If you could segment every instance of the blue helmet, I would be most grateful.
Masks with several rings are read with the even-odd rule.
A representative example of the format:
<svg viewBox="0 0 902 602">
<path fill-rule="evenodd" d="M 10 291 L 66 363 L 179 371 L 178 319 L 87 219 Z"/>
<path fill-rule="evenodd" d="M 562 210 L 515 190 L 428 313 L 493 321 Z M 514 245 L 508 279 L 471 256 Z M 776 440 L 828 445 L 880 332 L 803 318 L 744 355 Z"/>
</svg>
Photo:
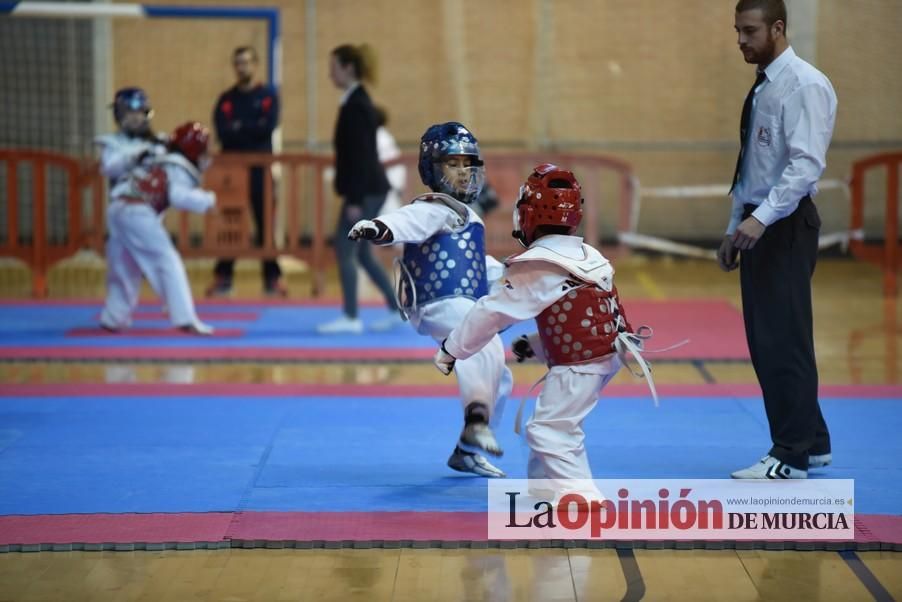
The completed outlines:
<svg viewBox="0 0 902 602">
<path fill-rule="evenodd" d="M 476 138 L 465 126 L 458 122 L 447 122 L 430 126 L 421 138 L 418 168 L 423 183 L 435 192 L 442 192 L 456 197 L 465 202 L 472 202 L 478 196 L 484 182 L 483 161 Z M 462 190 L 458 187 L 451 187 L 442 174 L 441 165 L 450 156 L 471 156 L 475 180 L 468 190 Z"/>
<path fill-rule="evenodd" d="M 115 120 L 119 123 L 127 110 L 144 110 L 150 116 L 152 111 L 147 94 L 143 89 L 135 87 L 129 87 L 120 89 L 116 92 L 112 106 Z"/>
</svg>

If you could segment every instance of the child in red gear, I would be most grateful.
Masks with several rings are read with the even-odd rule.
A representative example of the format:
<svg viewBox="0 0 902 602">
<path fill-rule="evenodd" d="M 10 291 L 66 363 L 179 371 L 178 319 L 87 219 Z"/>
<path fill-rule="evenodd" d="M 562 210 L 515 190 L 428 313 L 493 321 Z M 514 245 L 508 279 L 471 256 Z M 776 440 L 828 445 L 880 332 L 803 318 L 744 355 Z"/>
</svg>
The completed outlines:
<svg viewBox="0 0 902 602">
<path fill-rule="evenodd" d="M 438 369 L 449 375 L 456 360 L 472 356 L 498 332 L 519 321 L 535 318 L 539 332 L 514 342 L 513 350 L 519 361 L 535 356 L 550 367 L 533 415 L 526 425 L 526 439 L 530 448 L 528 478 L 560 481 L 592 478 L 584 442 L 583 421 L 596 404 L 598 395 L 621 367 L 620 351 L 637 344 L 613 283 L 614 268 L 603 255 L 574 234 L 582 218 L 581 187 L 572 173 L 549 163 L 537 166 L 522 188 L 514 214 L 515 236 L 527 250 L 506 259 L 504 276 L 473 307 L 462 322 L 449 335 L 434 358 Z"/>
</svg>

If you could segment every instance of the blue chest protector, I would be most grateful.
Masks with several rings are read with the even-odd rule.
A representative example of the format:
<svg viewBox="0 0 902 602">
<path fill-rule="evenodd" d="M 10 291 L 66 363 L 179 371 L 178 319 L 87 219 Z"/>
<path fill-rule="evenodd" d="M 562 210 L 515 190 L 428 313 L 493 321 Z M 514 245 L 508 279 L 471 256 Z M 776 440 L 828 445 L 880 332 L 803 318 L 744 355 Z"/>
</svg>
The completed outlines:
<svg viewBox="0 0 902 602">
<path fill-rule="evenodd" d="M 410 309 L 446 297 L 463 296 L 476 300 L 488 293 L 485 253 L 485 229 L 481 223 L 472 222 L 460 232 L 439 234 L 421 243 L 404 245 L 402 272 L 408 277 L 401 279 L 401 304 L 403 308 Z"/>
</svg>

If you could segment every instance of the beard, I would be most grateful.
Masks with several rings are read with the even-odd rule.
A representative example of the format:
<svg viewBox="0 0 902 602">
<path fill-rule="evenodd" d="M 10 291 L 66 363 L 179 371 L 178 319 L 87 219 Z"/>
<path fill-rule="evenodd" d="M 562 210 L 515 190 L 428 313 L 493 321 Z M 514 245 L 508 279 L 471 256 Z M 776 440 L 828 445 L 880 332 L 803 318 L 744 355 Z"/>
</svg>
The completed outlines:
<svg viewBox="0 0 902 602">
<path fill-rule="evenodd" d="M 763 64 L 766 65 L 772 62 L 775 54 L 776 46 L 775 40 L 769 32 L 768 33 L 767 40 L 764 46 L 759 50 L 754 50 L 750 49 L 750 53 L 745 57 L 746 63 L 759 65 Z"/>
</svg>

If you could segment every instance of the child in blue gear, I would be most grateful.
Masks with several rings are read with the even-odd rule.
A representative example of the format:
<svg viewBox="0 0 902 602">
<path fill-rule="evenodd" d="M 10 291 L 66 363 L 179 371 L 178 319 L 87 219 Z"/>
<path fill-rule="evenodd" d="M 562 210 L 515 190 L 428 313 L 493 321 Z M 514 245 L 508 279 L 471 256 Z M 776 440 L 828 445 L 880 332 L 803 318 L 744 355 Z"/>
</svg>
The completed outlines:
<svg viewBox="0 0 902 602">
<path fill-rule="evenodd" d="M 139 87 L 130 86 L 118 89 L 110 106 L 118 129 L 113 133 L 97 136 L 94 141 L 100 150 L 99 171 L 108 180 L 109 200 L 111 206 L 115 201 L 113 191 L 120 182 L 127 179 L 136 168 L 166 154 L 168 141 L 165 136 L 156 134 L 151 124 L 154 113 L 147 92 Z M 120 251 L 119 242 L 112 231 L 106 249 L 108 276 L 126 272 L 130 268 Z M 156 272 L 147 272 L 146 277 L 154 290 L 161 291 L 163 284 Z M 125 325 L 107 319 L 100 322 L 103 327 L 112 330 Z"/>
<path fill-rule="evenodd" d="M 213 334 L 213 328 L 200 321 L 197 315 L 183 262 L 162 221 L 162 214 L 170 207 L 201 213 L 211 210 L 215 203 L 215 193 L 201 188 L 202 171 L 209 165 L 209 132 L 197 122 L 187 122 L 175 130 L 170 139 L 169 152 L 153 159 L 148 159 L 131 169 L 110 191 L 111 201 L 107 209 L 107 222 L 109 237 L 106 247 L 108 263 L 106 301 L 100 317 L 101 326 L 108 331 L 118 331 L 129 326 L 138 303 L 142 276 L 146 277 L 157 294 L 166 301 L 170 320 L 184 332 L 201 335 Z"/>
<path fill-rule="evenodd" d="M 503 269 L 502 263 L 485 254 L 485 227 L 480 217 L 469 205 L 478 198 L 484 182 L 484 166 L 476 138 L 459 122 L 447 122 L 429 127 L 421 139 L 418 169 L 423 183 L 434 192 L 415 197 L 411 203 L 376 219 L 358 221 L 347 235 L 353 240 L 365 239 L 379 245 L 404 244 L 404 253 L 400 261 L 402 277 L 399 289 L 399 304 L 417 332 L 441 342 L 465 316 L 479 298 L 488 292 L 489 282 L 497 278 Z M 499 456 L 503 453 L 490 427 L 493 418 L 499 416 L 502 405 L 512 386 L 512 376 L 505 364 L 503 342 L 497 335 L 481 351 L 458 365 L 456 372 L 463 408 L 464 426 L 457 445 L 448 461 L 452 469 L 488 477 L 503 477 L 504 473 L 475 450 Z"/>
<path fill-rule="evenodd" d="M 100 171 L 109 181 L 111 189 L 136 166 L 146 159 L 163 155 L 167 152 L 166 139 L 155 134 L 150 127 L 153 113 L 148 96 L 143 89 L 135 87 L 127 87 L 116 91 L 111 107 L 118 128 L 117 132 L 100 136 L 95 139 L 95 143 L 101 147 Z"/>
</svg>

